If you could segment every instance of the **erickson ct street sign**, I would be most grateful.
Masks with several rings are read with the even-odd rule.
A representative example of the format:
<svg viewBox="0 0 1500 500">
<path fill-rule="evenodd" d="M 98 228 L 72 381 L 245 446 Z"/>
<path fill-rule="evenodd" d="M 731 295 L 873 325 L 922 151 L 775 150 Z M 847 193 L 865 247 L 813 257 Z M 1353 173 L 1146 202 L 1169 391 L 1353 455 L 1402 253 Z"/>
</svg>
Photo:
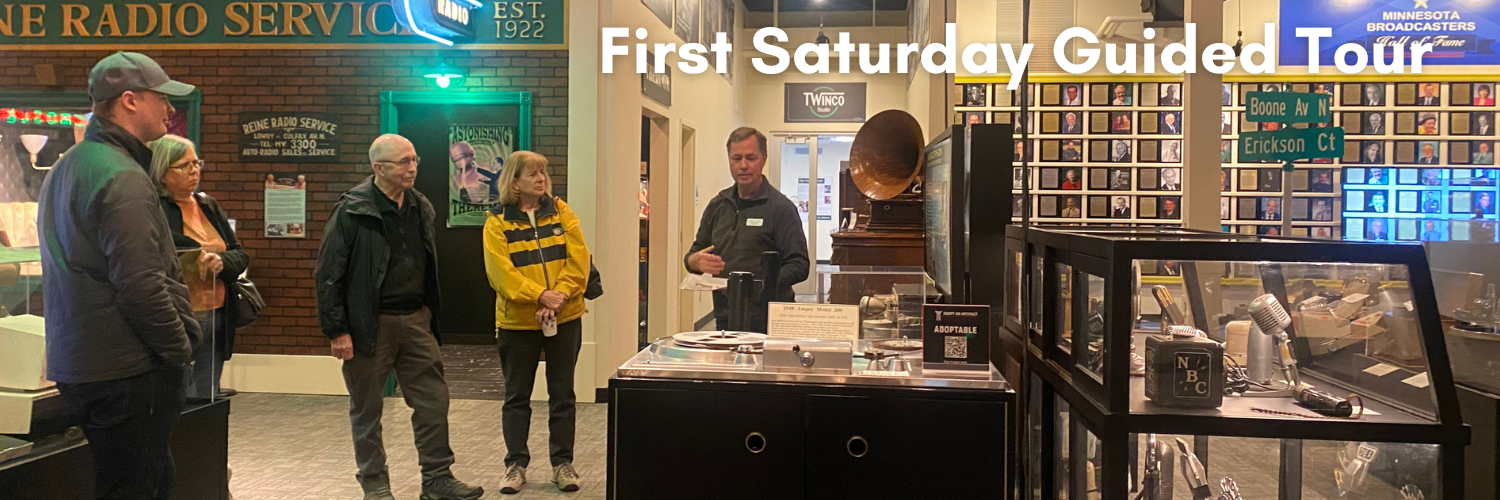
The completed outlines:
<svg viewBox="0 0 1500 500">
<path fill-rule="evenodd" d="M 1265 161 L 1290 162 L 1297 160 L 1324 158 L 1339 158 L 1343 156 L 1344 144 L 1344 129 L 1340 127 L 1321 127 L 1323 128 L 1292 129 L 1258 132 L 1248 132 L 1240 134 L 1239 147 L 1239 159 L 1244 162 L 1260 162 Z"/>
</svg>

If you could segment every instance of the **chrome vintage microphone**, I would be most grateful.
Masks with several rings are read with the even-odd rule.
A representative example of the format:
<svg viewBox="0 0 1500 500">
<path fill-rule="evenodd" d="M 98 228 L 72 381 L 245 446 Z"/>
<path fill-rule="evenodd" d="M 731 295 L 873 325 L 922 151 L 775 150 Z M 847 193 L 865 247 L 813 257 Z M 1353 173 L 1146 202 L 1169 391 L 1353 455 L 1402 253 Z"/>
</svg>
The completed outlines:
<svg viewBox="0 0 1500 500">
<path fill-rule="evenodd" d="M 1249 304 L 1248 311 L 1254 323 L 1263 334 L 1271 337 L 1280 351 L 1278 365 L 1289 388 L 1294 390 L 1301 386 L 1300 377 L 1296 365 L 1296 359 L 1292 352 L 1291 339 L 1285 329 L 1291 325 L 1291 318 L 1273 294 L 1265 294 L 1255 299 Z"/>
</svg>

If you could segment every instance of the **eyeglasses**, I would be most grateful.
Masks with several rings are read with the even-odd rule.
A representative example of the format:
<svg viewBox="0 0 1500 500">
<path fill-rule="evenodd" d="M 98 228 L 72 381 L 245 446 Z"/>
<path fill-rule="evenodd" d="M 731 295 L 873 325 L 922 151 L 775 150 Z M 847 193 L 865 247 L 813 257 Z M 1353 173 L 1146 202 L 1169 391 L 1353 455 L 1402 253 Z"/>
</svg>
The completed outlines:
<svg viewBox="0 0 1500 500">
<path fill-rule="evenodd" d="M 395 165 L 404 168 L 418 166 L 421 160 L 420 156 L 414 156 L 411 157 L 393 161 L 379 161 L 373 162 L 379 164 L 386 164 Z"/>
<path fill-rule="evenodd" d="M 205 164 L 204 160 L 198 159 L 200 160 L 193 160 L 169 166 L 170 169 L 177 170 L 186 170 L 191 169 L 200 171 L 204 168 Z"/>
</svg>

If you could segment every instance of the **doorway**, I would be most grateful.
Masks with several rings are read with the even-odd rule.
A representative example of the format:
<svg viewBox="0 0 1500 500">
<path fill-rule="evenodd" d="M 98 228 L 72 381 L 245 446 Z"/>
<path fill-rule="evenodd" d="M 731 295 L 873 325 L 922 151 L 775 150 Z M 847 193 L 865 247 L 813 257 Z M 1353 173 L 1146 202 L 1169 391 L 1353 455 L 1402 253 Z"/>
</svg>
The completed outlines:
<svg viewBox="0 0 1500 500">
<path fill-rule="evenodd" d="M 676 333 L 674 313 L 676 296 L 673 292 L 677 282 L 669 277 L 676 276 L 674 269 L 681 267 L 680 259 L 675 257 L 669 207 L 673 206 L 671 171 L 670 167 L 670 119 L 643 107 L 641 123 L 641 182 L 639 194 L 640 220 L 639 278 L 640 298 L 638 339 L 642 347 L 660 337 Z"/>
<path fill-rule="evenodd" d="M 483 237 L 483 204 L 465 202 L 461 194 L 452 194 L 454 178 L 449 148 L 461 140 L 471 143 L 477 169 L 489 169 L 495 178 L 506 154 L 514 150 L 530 150 L 530 92 L 455 93 L 439 92 L 382 92 L 380 132 L 401 134 L 413 143 L 420 162 L 415 187 L 427 197 L 436 212 L 434 223 L 439 277 L 443 304 L 438 318 L 444 342 L 448 344 L 493 344 L 495 336 L 495 294 L 484 271 Z M 482 198 L 481 191 L 464 191 Z"/>
<path fill-rule="evenodd" d="M 779 164 L 777 188 L 797 206 L 807 240 L 809 260 L 815 265 L 828 263 L 832 252 L 832 233 L 838 230 L 838 202 L 840 194 L 840 174 L 847 166 L 854 134 L 792 134 L 778 135 Z M 794 291 L 799 295 L 815 294 L 815 280 L 809 279 L 794 286 Z"/>
</svg>

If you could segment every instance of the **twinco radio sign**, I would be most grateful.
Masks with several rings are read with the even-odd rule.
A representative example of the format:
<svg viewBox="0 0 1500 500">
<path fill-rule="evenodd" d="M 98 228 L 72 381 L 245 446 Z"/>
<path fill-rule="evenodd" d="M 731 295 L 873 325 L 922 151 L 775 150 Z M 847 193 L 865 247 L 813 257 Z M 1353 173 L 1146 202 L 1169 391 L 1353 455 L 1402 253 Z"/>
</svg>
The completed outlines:
<svg viewBox="0 0 1500 500">
<path fill-rule="evenodd" d="M 785 93 L 785 121 L 793 123 L 823 122 L 856 123 L 864 122 L 866 117 L 866 83 L 787 83 Z"/>
</svg>

